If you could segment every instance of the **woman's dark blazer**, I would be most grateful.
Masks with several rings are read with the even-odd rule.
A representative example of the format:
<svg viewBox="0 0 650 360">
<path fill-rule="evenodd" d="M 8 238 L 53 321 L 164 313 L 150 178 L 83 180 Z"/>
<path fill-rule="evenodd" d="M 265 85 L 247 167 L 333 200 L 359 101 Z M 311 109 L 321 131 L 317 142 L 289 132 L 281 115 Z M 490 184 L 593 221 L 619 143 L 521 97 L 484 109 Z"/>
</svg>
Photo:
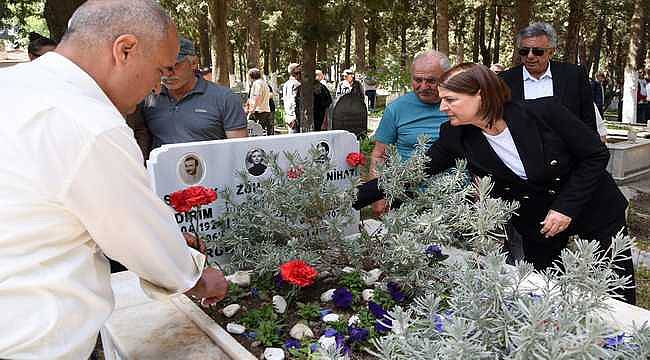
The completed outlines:
<svg viewBox="0 0 650 360">
<path fill-rule="evenodd" d="M 519 215 L 513 218 L 513 224 L 525 239 L 542 239 L 538 232 L 549 209 L 553 209 L 573 219 L 565 234 L 588 234 L 623 218 L 627 202 L 606 169 L 609 156 L 608 149 L 592 131 L 565 107 L 549 98 L 525 102 L 509 102 L 504 105 L 504 117 L 518 151 L 527 175 L 528 180 L 523 180 L 513 173 L 498 157 L 479 128 L 472 125 L 452 126 L 448 122 L 441 125 L 440 136 L 431 146 L 427 154 L 431 159 L 428 170 L 429 174 L 436 174 L 454 165 L 456 159 L 467 159 L 470 172 L 478 176 L 490 176 L 494 182 L 492 196 L 508 200 L 517 200 L 520 204 Z M 371 190 L 364 194 L 363 186 L 359 198 L 363 202 L 375 196 Z M 373 184 L 367 184 L 365 189 L 373 189 Z"/>
</svg>

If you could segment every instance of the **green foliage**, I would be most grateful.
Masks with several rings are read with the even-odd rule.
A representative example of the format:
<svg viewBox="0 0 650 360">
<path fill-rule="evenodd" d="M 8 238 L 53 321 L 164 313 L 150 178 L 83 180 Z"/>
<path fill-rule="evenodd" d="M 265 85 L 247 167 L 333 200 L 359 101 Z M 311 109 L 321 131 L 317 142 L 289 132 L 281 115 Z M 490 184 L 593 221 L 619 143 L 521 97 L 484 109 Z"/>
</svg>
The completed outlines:
<svg viewBox="0 0 650 360">
<path fill-rule="evenodd" d="M 319 309 L 320 311 L 320 306 L 316 303 L 309 303 L 305 304 L 297 301 L 297 306 L 298 308 L 297 313 L 299 318 L 306 321 L 318 320 L 320 316 Z"/>
<path fill-rule="evenodd" d="M 247 297 L 250 293 L 244 289 L 233 283 L 229 283 L 228 286 L 228 292 L 227 297 L 222 301 L 225 303 L 233 303 L 237 302 L 241 299 Z"/>
<path fill-rule="evenodd" d="M 348 326 L 347 321 L 343 320 L 341 320 L 334 322 L 330 322 L 326 324 L 327 327 L 335 329 L 338 333 L 342 334 L 346 334 L 348 330 Z"/>
<path fill-rule="evenodd" d="M 250 309 L 244 313 L 240 320 L 242 324 L 249 328 L 255 328 L 259 327 L 262 322 L 267 321 L 274 321 L 277 319 L 277 315 L 274 311 L 272 304 L 266 304 L 256 309 Z"/>
<path fill-rule="evenodd" d="M 285 327 L 285 325 L 276 320 L 263 320 L 259 322 L 259 326 L 255 328 L 256 335 L 256 339 L 261 342 L 262 345 L 269 347 L 283 344 L 282 339 L 280 335 L 280 330 Z"/>
</svg>

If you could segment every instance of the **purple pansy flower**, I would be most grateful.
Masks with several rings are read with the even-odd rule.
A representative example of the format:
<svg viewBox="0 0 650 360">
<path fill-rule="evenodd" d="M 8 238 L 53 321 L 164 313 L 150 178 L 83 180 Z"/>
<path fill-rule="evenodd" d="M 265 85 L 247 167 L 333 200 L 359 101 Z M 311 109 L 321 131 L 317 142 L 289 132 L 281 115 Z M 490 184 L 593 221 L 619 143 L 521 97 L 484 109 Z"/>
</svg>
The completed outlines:
<svg viewBox="0 0 650 360">
<path fill-rule="evenodd" d="M 251 296 L 254 298 L 258 298 L 259 296 L 259 289 L 255 287 L 251 288 Z"/>
<path fill-rule="evenodd" d="M 320 346 L 318 343 L 313 343 L 311 344 L 310 345 L 310 350 L 313 354 L 314 353 L 318 352 L 318 350 Z"/>
<path fill-rule="evenodd" d="M 625 333 L 621 333 L 620 335 L 616 335 L 611 337 L 606 337 L 604 347 L 611 349 L 612 349 L 624 344 Z"/>
<path fill-rule="evenodd" d="M 384 310 L 382 306 L 372 301 L 369 301 L 368 304 L 369 311 L 372 313 L 375 318 L 380 319 L 384 317 L 387 313 L 386 310 Z"/>
<path fill-rule="evenodd" d="M 275 283 L 276 287 L 280 288 L 284 287 L 284 286 L 286 283 L 280 274 L 277 274 L 274 278 Z"/>
<path fill-rule="evenodd" d="M 333 296 L 333 301 L 336 307 L 344 309 L 351 306 L 353 300 L 353 296 L 351 292 L 346 288 L 339 288 L 334 291 Z"/>
<path fill-rule="evenodd" d="M 337 330 L 336 330 L 332 328 L 329 328 L 324 331 L 323 336 L 328 337 L 332 337 L 337 335 L 338 334 Z"/>
<path fill-rule="evenodd" d="M 440 246 L 435 244 L 431 244 L 433 245 L 430 245 L 426 248 L 425 253 L 430 256 L 442 257 L 442 250 Z"/>
<path fill-rule="evenodd" d="M 349 332 L 350 337 L 349 338 L 351 342 L 362 342 L 367 340 L 369 336 L 369 330 L 365 328 L 359 328 L 350 326 L 348 330 Z"/>
<path fill-rule="evenodd" d="M 377 319 L 375 322 L 375 328 L 377 332 L 384 334 L 390 331 L 390 327 L 388 327 L 392 325 L 392 320 L 387 318 L 382 318 L 384 319 Z"/>
<path fill-rule="evenodd" d="M 530 298 L 531 298 L 534 303 L 537 303 L 541 301 L 542 300 L 542 296 L 533 292 L 529 292 L 528 294 Z"/>
<path fill-rule="evenodd" d="M 300 341 L 296 339 L 291 338 L 287 340 L 286 340 L 284 345 L 287 350 L 292 349 L 300 349 L 301 347 L 301 343 Z"/>
<path fill-rule="evenodd" d="M 402 293 L 400 289 L 400 285 L 394 282 L 389 282 L 387 285 L 388 290 L 393 300 L 397 302 L 402 302 L 406 299 L 404 293 Z"/>
<path fill-rule="evenodd" d="M 335 337 L 337 349 L 341 349 L 339 350 L 344 354 L 349 354 L 350 350 L 349 346 L 346 344 L 345 340 L 345 336 L 341 334 L 339 334 Z"/>
<path fill-rule="evenodd" d="M 245 331 L 244 336 L 252 340 L 255 340 L 256 338 L 256 332 L 254 331 L 248 331 L 250 332 L 246 332 Z"/>
<path fill-rule="evenodd" d="M 444 330 L 444 321 L 443 317 L 437 314 L 435 314 L 434 318 L 435 330 L 438 332 L 443 332 Z"/>
</svg>

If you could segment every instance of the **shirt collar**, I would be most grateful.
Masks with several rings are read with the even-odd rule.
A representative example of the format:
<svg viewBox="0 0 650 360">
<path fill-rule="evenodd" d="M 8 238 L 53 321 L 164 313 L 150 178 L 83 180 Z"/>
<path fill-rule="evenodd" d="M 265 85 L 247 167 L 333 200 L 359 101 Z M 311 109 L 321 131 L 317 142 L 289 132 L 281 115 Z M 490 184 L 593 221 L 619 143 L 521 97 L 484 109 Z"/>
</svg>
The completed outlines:
<svg viewBox="0 0 650 360">
<path fill-rule="evenodd" d="M 551 67 L 549 62 L 547 69 L 543 75 L 538 79 L 537 79 L 530 74 L 526 68 L 525 65 L 522 65 L 523 76 L 523 80 L 525 81 L 529 80 L 536 81 L 544 80 L 546 78 L 552 79 Z"/>
<path fill-rule="evenodd" d="M 84 95 L 109 104 L 117 111 L 113 103 L 90 75 L 76 64 L 69 59 L 62 55 L 51 50 L 33 62 L 47 69 L 61 79 L 64 83 L 69 85 L 80 91 Z"/>
</svg>

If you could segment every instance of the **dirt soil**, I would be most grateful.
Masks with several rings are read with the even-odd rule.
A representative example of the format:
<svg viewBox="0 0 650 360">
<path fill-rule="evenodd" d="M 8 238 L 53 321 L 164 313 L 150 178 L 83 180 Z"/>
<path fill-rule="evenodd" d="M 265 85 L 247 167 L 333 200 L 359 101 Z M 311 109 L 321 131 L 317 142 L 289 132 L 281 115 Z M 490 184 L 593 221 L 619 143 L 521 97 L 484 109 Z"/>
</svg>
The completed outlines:
<svg viewBox="0 0 650 360">
<path fill-rule="evenodd" d="M 630 205 L 628 215 L 628 225 L 630 234 L 636 238 L 636 244 L 638 248 L 646 251 L 650 251 L 650 194 L 644 193 L 639 193 L 634 199 L 630 200 Z"/>
</svg>

